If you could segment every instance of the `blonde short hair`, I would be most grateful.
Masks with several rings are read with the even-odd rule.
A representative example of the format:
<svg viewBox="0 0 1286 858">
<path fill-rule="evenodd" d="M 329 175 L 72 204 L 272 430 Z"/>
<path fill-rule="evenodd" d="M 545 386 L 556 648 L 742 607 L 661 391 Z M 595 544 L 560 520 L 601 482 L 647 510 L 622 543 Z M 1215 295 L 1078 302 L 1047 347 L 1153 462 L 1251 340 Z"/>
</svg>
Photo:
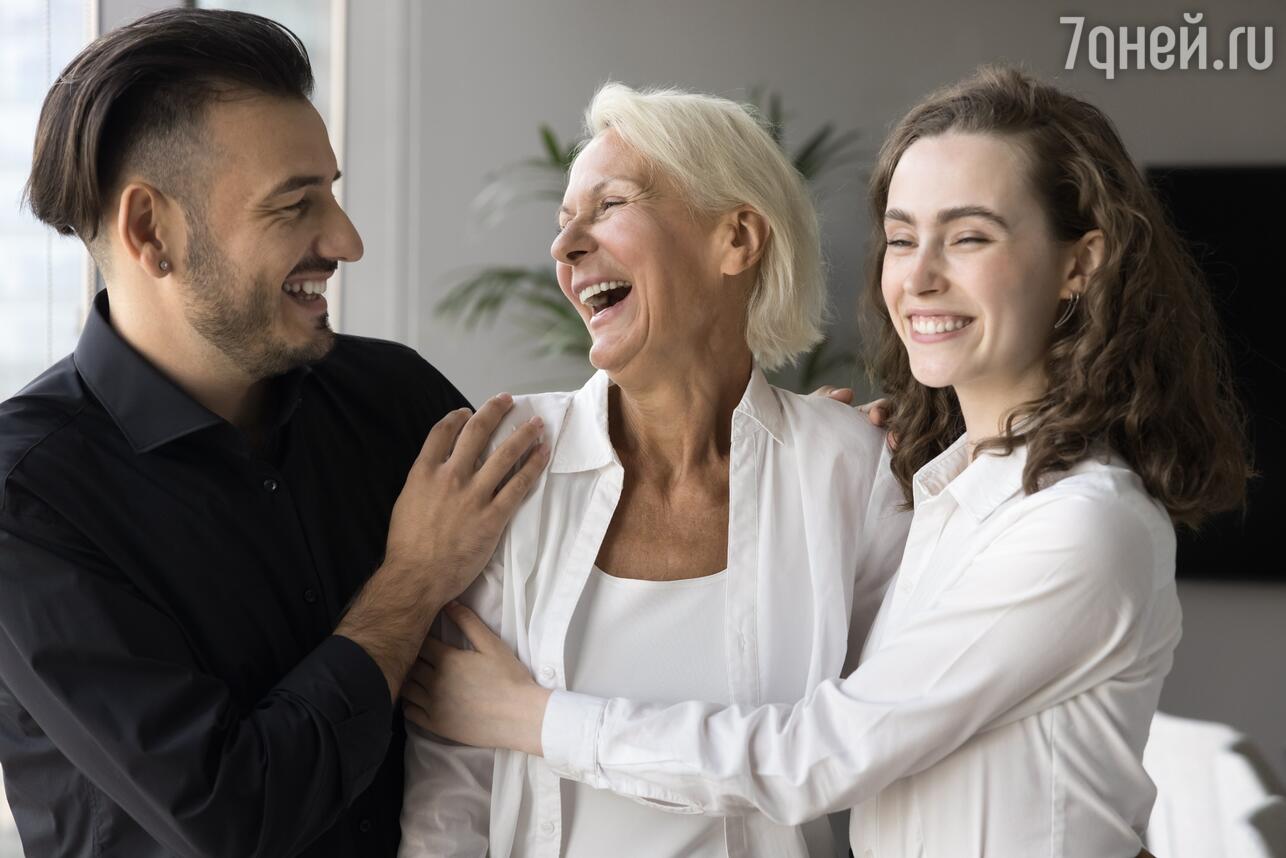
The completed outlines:
<svg viewBox="0 0 1286 858">
<path fill-rule="evenodd" d="M 690 204 L 706 213 L 719 213 L 746 204 L 758 211 L 770 226 L 770 236 L 759 265 L 759 276 L 751 294 L 746 323 L 746 340 L 758 364 L 768 371 L 791 362 L 821 341 L 826 312 L 826 295 L 817 216 L 806 182 L 754 115 L 752 109 L 723 98 L 671 89 L 636 90 L 618 83 L 607 83 L 598 90 L 585 113 L 586 130 L 592 138 L 611 130 L 648 161 L 676 181 Z"/>
</svg>

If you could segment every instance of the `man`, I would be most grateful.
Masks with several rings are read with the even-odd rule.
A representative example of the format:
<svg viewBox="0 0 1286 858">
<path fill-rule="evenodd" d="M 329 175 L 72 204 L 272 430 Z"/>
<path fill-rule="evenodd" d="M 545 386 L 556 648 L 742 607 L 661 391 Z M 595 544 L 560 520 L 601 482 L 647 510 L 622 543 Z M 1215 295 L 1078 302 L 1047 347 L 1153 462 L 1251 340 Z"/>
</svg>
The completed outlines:
<svg viewBox="0 0 1286 858">
<path fill-rule="evenodd" d="M 329 191 L 339 174 L 322 121 L 306 100 L 313 81 L 306 54 L 293 34 L 265 18 L 233 12 L 169 9 L 106 35 L 77 56 L 49 93 L 41 115 L 27 197 L 37 218 L 86 242 L 108 285 L 95 301 L 77 350 L 0 407 L 0 762 L 26 853 L 35 856 L 393 856 L 397 850 L 404 732 L 393 701 L 434 617 L 479 572 L 509 517 L 546 462 L 537 424 L 519 426 L 480 467 L 486 443 L 510 404 L 499 396 L 470 417 L 463 397 L 411 349 L 332 333 L 326 320 L 325 283 L 339 264 L 361 258 L 361 239 Z"/>
</svg>

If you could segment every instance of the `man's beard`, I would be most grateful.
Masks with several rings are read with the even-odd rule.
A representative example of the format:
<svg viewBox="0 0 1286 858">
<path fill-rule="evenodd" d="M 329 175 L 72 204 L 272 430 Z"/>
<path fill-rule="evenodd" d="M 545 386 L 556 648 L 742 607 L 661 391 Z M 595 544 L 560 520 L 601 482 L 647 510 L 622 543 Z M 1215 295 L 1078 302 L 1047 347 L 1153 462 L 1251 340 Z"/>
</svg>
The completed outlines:
<svg viewBox="0 0 1286 858">
<path fill-rule="evenodd" d="M 240 300 L 236 284 L 242 279 L 236 267 L 217 247 L 200 219 L 188 218 L 189 240 L 187 259 L 189 287 L 184 299 L 187 320 L 200 335 L 229 358 L 239 369 L 256 380 L 277 376 L 303 365 L 321 360 L 333 346 L 336 337 L 329 326 L 328 313 L 318 317 L 316 331 L 305 344 L 291 346 L 273 331 L 276 302 L 280 301 L 281 284 L 258 279 Z"/>
</svg>

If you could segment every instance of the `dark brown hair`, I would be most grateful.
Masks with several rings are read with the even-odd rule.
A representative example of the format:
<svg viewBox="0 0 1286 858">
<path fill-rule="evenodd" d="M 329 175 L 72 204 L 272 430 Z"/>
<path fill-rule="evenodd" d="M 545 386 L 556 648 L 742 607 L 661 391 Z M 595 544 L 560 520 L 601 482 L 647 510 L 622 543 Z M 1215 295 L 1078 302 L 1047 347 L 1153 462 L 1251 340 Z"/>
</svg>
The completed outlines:
<svg viewBox="0 0 1286 858">
<path fill-rule="evenodd" d="M 112 192 L 126 169 L 138 172 L 165 192 L 180 196 L 198 168 L 203 110 L 212 100 L 235 90 L 306 99 L 312 92 L 313 76 L 306 50 L 296 35 L 284 26 L 259 15 L 225 10 L 171 9 L 155 13 L 105 34 L 88 46 L 62 71 L 44 101 L 37 128 L 32 165 L 24 195 L 36 217 L 63 234 L 76 234 L 89 245 L 96 237 Z"/>
<path fill-rule="evenodd" d="M 912 476 L 964 432 L 962 412 L 953 390 L 928 388 L 914 379 L 905 349 L 885 309 L 881 287 L 885 242 L 883 220 L 892 176 L 903 154 L 917 140 L 950 132 L 996 134 L 1013 139 L 1026 150 L 1031 188 L 1042 202 L 1054 239 L 1072 242 L 1095 228 L 1104 234 L 1105 256 L 1064 326 L 1052 331 L 1045 361 L 1046 393 L 1007 414 L 1004 432 L 979 444 L 974 455 L 990 450 L 1008 454 L 1025 443 L 1024 491 L 1037 492 L 1042 476 L 1067 470 L 1102 445 L 1122 455 L 1177 524 L 1195 527 L 1209 514 L 1243 504 L 1249 469 L 1243 409 L 1235 396 L 1219 321 L 1202 275 L 1148 184 L 1133 163 L 1111 121 L 1098 108 L 1010 67 L 984 67 L 971 77 L 928 96 L 900 121 L 884 144 L 871 178 L 872 245 L 863 315 L 874 374 L 893 404 L 887 426 L 899 441 L 891 465 L 910 502 Z"/>
</svg>

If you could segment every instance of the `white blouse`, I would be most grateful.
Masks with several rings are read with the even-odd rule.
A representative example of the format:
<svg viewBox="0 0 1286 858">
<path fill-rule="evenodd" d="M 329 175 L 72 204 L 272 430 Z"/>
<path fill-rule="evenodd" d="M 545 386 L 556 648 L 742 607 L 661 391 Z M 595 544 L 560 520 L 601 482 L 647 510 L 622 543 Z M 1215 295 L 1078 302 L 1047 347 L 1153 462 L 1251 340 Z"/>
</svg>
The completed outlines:
<svg viewBox="0 0 1286 858">
<path fill-rule="evenodd" d="M 853 674 L 823 681 L 799 701 L 768 705 L 648 704 L 555 691 L 546 710 L 542 739 L 546 761 L 556 772 L 614 792 L 671 802 L 693 811 L 719 815 L 758 811 L 785 825 L 851 806 L 850 841 L 857 858 L 1008 856 L 1063 858 L 1124 858 L 1137 854 L 1156 792 L 1140 763 L 1152 716 L 1180 634 L 1180 611 L 1174 581 L 1175 534 L 1165 510 L 1146 493 L 1138 477 L 1117 458 L 1086 461 L 1027 496 L 1022 490 L 1023 448 L 1006 457 L 985 454 L 970 464 L 963 438 L 915 475 L 915 514 L 902 563 Z M 754 855 L 774 855 L 772 848 L 755 846 Z"/>
<path fill-rule="evenodd" d="M 673 702 L 695 699 L 725 704 L 729 703 L 724 638 L 727 571 L 692 579 L 655 581 L 618 578 L 594 568 L 576 610 L 568 638 L 567 686 L 583 693 L 605 696 L 626 693 L 651 700 Z M 564 858 L 601 858 L 632 855 L 645 846 L 648 855 L 693 858 L 723 858 L 727 853 L 722 819 L 694 814 L 672 814 L 640 802 L 574 781 L 563 780 Z"/>
<path fill-rule="evenodd" d="M 902 552 L 910 515 L 896 511 L 902 495 L 889 470 L 884 435 L 843 405 L 820 397 L 800 396 L 772 388 L 756 368 L 733 415 L 730 458 L 728 554 L 723 636 L 728 702 L 750 706 L 797 701 L 826 680 L 841 675 L 848 653 L 860 649 Z M 463 598 L 508 643 L 543 686 L 566 689 L 568 629 L 620 497 L 624 472 L 609 439 L 607 420 L 608 377 L 600 371 L 577 393 L 518 397 L 499 434 L 539 413 L 553 452 L 549 466 L 508 527 L 493 558 Z M 409 725 L 400 856 L 414 856 L 558 856 L 564 839 L 561 777 L 543 760 L 515 752 L 468 748 L 442 742 Z M 779 826 L 762 814 L 750 813 L 722 821 L 727 855 L 768 854 L 790 858 L 809 854 L 798 820 Z M 448 624 L 438 631 L 447 642 L 464 645 L 458 631 Z"/>
</svg>

